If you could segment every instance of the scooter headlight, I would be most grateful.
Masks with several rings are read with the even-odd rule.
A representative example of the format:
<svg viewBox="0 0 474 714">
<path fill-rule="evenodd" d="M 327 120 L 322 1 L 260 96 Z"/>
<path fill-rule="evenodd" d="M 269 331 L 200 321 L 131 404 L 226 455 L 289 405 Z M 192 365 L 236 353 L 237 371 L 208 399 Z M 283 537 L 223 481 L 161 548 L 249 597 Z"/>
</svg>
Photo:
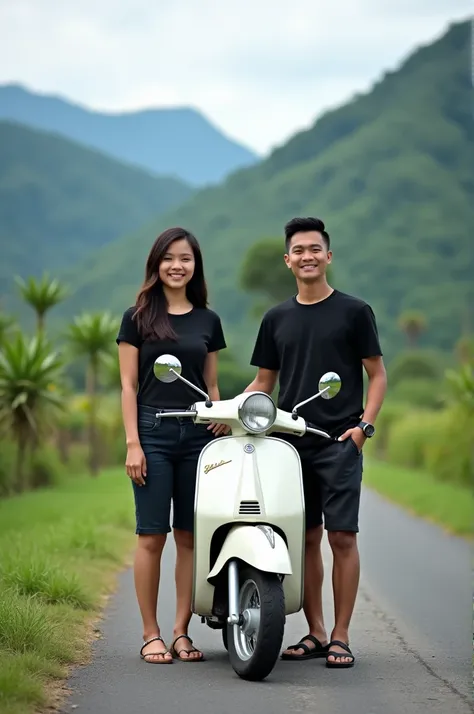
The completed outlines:
<svg viewBox="0 0 474 714">
<path fill-rule="evenodd" d="M 276 407 L 271 397 L 263 393 L 255 393 L 248 396 L 242 403 L 239 408 L 239 418 L 244 428 L 253 433 L 261 433 L 267 430 L 272 426 L 276 419 L 277 413 Z"/>
</svg>

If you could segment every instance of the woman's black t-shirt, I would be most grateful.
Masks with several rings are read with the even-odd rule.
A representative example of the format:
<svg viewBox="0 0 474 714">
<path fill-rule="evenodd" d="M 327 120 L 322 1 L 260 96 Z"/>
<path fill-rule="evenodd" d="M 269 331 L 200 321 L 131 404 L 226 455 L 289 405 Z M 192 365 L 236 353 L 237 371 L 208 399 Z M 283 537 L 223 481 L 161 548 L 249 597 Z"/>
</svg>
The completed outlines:
<svg viewBox="0 0 474 714">
<path fill-rule="evenodd" d="M 182 366 L 182 376 L 204 391 L 208 391 L 204 378 L 204 370 L 206 358 L 209 353 L 226 348 L 226 344 L 220 318 L 215 312 L 206 308 L 194 308 L 189 312 L 181 315 L 169 314 L 170 323 L 177 336 L 177 340 L 142 339 L 134 319 L 135 307 L 130 307 L 125 311 L 116 341 L 129 343 L 139 349 L 139 364 L 137 400 L 139 404 L 166 409 L 186 409 L 194 403 L 203 399 L 199 394 L 180 380 L 164 384 L 155 377 L 153 369 L 155 360 L 161 355 L 170 354 L 178 358 Z"/>
</svg>

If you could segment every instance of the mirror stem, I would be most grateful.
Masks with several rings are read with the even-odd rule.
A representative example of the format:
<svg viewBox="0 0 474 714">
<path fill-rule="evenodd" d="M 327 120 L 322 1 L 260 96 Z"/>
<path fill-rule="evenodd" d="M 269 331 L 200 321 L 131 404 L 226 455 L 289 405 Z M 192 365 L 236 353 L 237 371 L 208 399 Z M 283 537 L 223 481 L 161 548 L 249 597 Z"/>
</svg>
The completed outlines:
<svg viewBox="0 0 474 714">
<path fill-rule="evenodd" d="M 293 420 L 297 420 L 298 417 L 297 412 L 298 409 L 306 404 L 311 401 L 320 396 L 324 393 L 330 389 L 330 386 L 327 386 L 316 394 L 310 397 L 302 402 L 298 404 L 293 408 L 292 415 Z"/>
<path fill-rule="evenodd" d="M 204 396 L 206 400 L 205 404 L 208 409 L 214 405 L 210 399 L 209 395 L 199 388 L 197 387 L 181 375 L 177 373 L 174 369 L 170 367 L 170 371 L 179 379 L 185 383 L 203 396 Z"/>
</svg>

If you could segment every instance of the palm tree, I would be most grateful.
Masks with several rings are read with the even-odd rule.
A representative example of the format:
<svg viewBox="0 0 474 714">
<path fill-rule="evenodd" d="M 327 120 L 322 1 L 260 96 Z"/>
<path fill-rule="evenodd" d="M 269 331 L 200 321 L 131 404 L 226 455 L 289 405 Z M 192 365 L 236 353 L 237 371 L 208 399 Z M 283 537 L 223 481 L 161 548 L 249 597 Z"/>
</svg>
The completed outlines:
<svg viewBox="0 0 474 714">
<path fill-rule="evenodd" d="M 97 442 L 97 432 L 98 390 L 100 372 L 105 356 L 111 352 L 120 322 L 111 316 L 109 312 L 91 314 L 85 313 L 75 319 L 74 323 L 69 326 L 68 337 L 71 346 L 76 352 L 76 356 L 85 356 L 89 359 L 86 375 L 86 390 L 89 402 L 89 420 L 88 429 L 89 451 L 89 467 L 91 475 L 96 476 L 99 470 L 99 446 Z"/>
<path fill-rule="evenodd" d="M 103 381 L 104 387 L 120 394 L 121 386 L 120 368 L 117 353 L 105 353 L 102 360 L 103 372 Z"/>
<path fill-rule="evenodd" d="M 10 333 L 11 329 L 15 324 L 14 318 L 6 313 L 0 312 L 0 347 L 6 340 Z"/>
<path fill-rule="evenodd" d="M 53 419 L 64 407 L 60 385 L 63 361 L 44 339 L 38 336 L 28 340 L 21 332 L 17 332 L 13 339 L 5 342 L 0 349 L 0 425 L 8 430 L 16 442 L 17 454 L 15 481 L 16 490 L 21 491 L 27 487 L 25 475 L 25 461 L 29 451 L 37 445 L 39 437 L 52 425 Z"/>
<path fill-rule="evenodd" d="M 425 316 L 422 312 L 415 310 L 410 310 L 402 313 L 397 321 L 400 328 L 406 335 L 409 347 L 414 348 L 421 335 L 425 330 L 427 326 L 427 321 Z"/>
<path fill-rule="evenodd" d="M 20 290 L 20 293 L 25 302 L 31 306 L 36 313 L 37 327 L 38 334 L 44 333 L 45 316 L 51 309 L 64 300 L 67 294 L 66 288 L 56 279 L 50 279 L 48 275 L 44 274 L 40 280 L 30 276 L 26 281 L 19 277 L 15 278 Z"/>
</svg>

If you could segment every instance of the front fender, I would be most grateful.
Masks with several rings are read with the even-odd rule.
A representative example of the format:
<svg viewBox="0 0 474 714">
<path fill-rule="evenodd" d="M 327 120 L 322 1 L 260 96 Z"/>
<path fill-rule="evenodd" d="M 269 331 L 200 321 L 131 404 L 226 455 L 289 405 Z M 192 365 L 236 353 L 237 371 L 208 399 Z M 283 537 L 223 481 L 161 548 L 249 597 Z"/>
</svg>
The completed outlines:
<svg viewBox="0 0 474 714">
<path fill-rule="evenodd" d="M 209 582 L 219 574 L 230 559 L 239 559 L 261 571 L 287 575 L 292 575 L 292 568 L 287 546 L 282 537 L 268 526 L 243 524 L 233 527 L 226 537 L 218 557 L 207 578 Z M 264 531 L 267 529 L 268 536 Z"/>
</svg>

